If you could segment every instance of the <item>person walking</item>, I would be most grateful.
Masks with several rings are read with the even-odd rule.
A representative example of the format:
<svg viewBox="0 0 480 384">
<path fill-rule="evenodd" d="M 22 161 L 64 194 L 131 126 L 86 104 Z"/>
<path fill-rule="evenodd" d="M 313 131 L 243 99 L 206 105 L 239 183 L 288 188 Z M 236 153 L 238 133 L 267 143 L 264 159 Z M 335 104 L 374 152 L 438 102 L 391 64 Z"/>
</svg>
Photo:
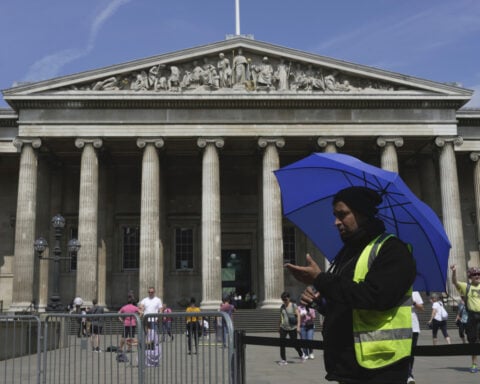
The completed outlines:
<svg viewBox="0 0 480 384">
<path fill-rule="evenodd" d="M 280 308 L 280 317 L 279 332 L 281 341 L 287 338 L 287 334 L 292 340 L 296 340 L 297 336 L 300 332 L 300 316 L 297 305 L 290 300 L 290 294 L 284 291 L 281 295 L 281 299 L 283 303 Z M 285 346 L 282 342 L 280 345 L 280 354 L 281 360 L 277 363 L 281 366 L 284 366 L 288 364 L 286 357 L 286 350 Z M 294 347 L 302 361 L 306 360 L 300 347 Z"/>
<path fill-rule="evenodd" d="M 447 328 L 447 324 L 448 314 L 444 307 L 444 306 L 437 293 L 431 295 L 432 308 L 432 312 L 431 317 L 428 323 L 432 329 L 433 345 L 437 345 L 438 341 L 437 336 L 439 328 L 440 329 L 447 343 L 447 344 L 451 344 L 451 340 L 448 334 Z"/>
<path fill-rule="evenodd" d="M 301 304 L 298 308 L 300 316 L 300 335 L 302 340 L 314 340 L 314 334 L 315 326 L 314 321 L 316 317 L 316 311 L 312 308 L 308 308 Z M 309 348 L 303 348 L 303 354 L 302 358 L 305 360 L 308 358 L 313 360 L 315 357 L 313 351 L 313 349 Z"/>
<path fill-rule="evenodd" d="M 192 336 L 194 340 L 195 350 L 195 354 L 199 353 L 198 352 L 198 340 L 199 334 L 202 330 L 202 318 L 195 315 L 191 316 L 187 316 L 186 319 L 187 344 L 188 348 L 188 354 L 190 355 L 192 352 Z M 186 312 L 194 314 L 201 312 L 200 308 L 196 306 L 196 299 L 193 297 L 191 297 L 189 306 L 186 308 Z"/>
<path fill-rule="evenodd" d="M 416 277 L 416 266 L 413 256 L 405 243 L 394 235 L 385 232 L 385 225 L 378 215 L 378 207 L 383 199 L 377 192 L 369 188 L 356 186 L 343 189 L 336 193 L 332 202 L 333 207 L 334 223 L 344 244 L 332 262 L 328 270 L 324 272 L 310 255 L 306 255 L 306 267 L 287 263 L 285 266 L 297 280 L 307 285 L 301 297 L 302 304 L 317 307 L 319 312 L 325 316 L 323 325 L 324 359 L 327 380 L 348 384 L 373 383 L 406 384 L 408 377 L 412 340 L 411 305 L 411 295 L 413 283 Z"/>
<path fill-rule="evenodd" d="M 220 306 L 220 311 L 226 313 L 231 319 L 236 309 L 234 305 L 230 303 L 230 298 L 228 295 L 224 295 L 222 299 L 222 303 Z M 227 325 L 225 321 L 222 316 L 221 327 L 222 325 L 222 339 L 223 347 L 227 347 L 227 342 L 228 330 Z"/>
<path fill-rule="evenodd" d="M 168 335 L 173 342 L 174 338 L 174 337 L 172 333 L 172 318 L 168 316 L 163 316 L 162 319 L 162 341 L 166 341 L 166 336 Z M 161 311 L 163 315 L 166 315 L 172 313 L 172 309 L 168 307 L 166 303 L 164 301 Z"/>
<path fill-rule="evenodd" d="M 156 315 L 161 312 L 162 304 L 162 300 L 155 295 L 155 287 L 148 287 L 148 296 L 141 300 L 139 304 L 143 305 L 143 314 L 146 320 L 147 329 L 153 329 L 158 332 L 158 318 L 151 315 Z"/>
<path fill-rule="evenodd" d="M 123 332 L 119 347 L 122 352 L 124 351 L 124 345 L 128 339 L 134 339 L 136 336 L 136 320 L 135 316 L 129 316 L 125 317 L 119 317 L 119 319 L 123 324 Z M 138 314 L 138 307 L 133 304 L 133 297 L 128 297 L 127 304 L 121 307 L 118 313 L 121 314 Z M 127 352 L 131 352 L 131 342 L 127 344 Z"/>
<path fill-rule="evenodd" d="M 458 303 L 458 307 L 457 311 L 456 320 L 455 322 L 458 328 L 459 334 L 460 339 L 461 339 L 463 344 L 467 343 L 466 342 L 465 336 L 466 332 L 466 328 L 468 320 L 468 312 L 465 303 L 465 297 L 460 295 L 460 299 Z"/>
<path fill-rule="evenodd" d="M 452 282 L 461 295 L 465 296 L 465 303 L 468 313 L 468 318 L 466 328 L 467 342 L 472 344 L 480 341 L 478 337 L 480 329 L 480 268 L 474 267 L 469 268 L 467 272 L 468 282 L 457 281 L 456 265 L 451 265 L 452 277 Z M 477 355 L 472 355 L 471 360 L 472 364 L 470 370 L 471 373 L 478 373 L 477 359 Z"/>
<path fill-rule="evenodd" d="M 91 322 L 91 328 L 92 326 L 91 334 L 91 338 L 92 350 L 95 352 L 102 352 L 100 345 L 100 335 L 102 334 L 104 321 L 103 317 L 92 317 Z M 98 305 L 98 300 L 93 298 L 92 302 L 93 306 L 90 310 L 89 314 L 98 314 L 103 315 L 104 311 L 103 307 Z"/>
</svg>

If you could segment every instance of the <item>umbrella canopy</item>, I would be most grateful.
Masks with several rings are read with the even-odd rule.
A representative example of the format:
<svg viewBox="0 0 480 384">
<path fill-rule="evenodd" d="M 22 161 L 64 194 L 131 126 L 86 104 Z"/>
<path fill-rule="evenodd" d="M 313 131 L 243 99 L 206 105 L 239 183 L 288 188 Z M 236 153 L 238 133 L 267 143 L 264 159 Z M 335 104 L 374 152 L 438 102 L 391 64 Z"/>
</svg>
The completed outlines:
<svg viewBox="0 0 480 384">
<path fill-rule="evenodd" d="M 451 246 L 442 224 L 433 210 L 414 195 L 397 173 L 384 170 L 361 161 L 354 157 L 336 153 L 316 153 L 274 172 L 280 185 L 284 215 L 304 232 L 309 239 L 317 246 L 328 259 L 332 260 L 343 245 L 342 241 L 334 224 L 333 207 L 333 197 L 339 190 L 352 186 L 365 186 L 378 192 L 384 200 L 378 207 L 379 211 L 377 216 L 385 222 L 386 230 L 412 246 L 413 255 L 417 264 L 417 277 L 413 287 L 417 291 L 445 291 L 449 251 Z"/>
</svg>

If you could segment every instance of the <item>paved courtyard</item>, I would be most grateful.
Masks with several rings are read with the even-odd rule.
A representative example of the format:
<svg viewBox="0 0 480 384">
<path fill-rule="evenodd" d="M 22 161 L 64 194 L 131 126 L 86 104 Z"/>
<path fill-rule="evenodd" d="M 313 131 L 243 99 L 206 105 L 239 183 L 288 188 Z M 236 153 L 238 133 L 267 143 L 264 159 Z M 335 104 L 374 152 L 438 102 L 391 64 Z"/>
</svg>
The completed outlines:
<svg viewBox="0 0 480 384">
<path fill-rule="evenodd" d="M 280 360 L 278 347 L 267 347 L 247 345 L 246 354 L 246 370 L 247 384 L 312 383 L 328 383 L 324 378 L 325 374 L 322 351 L 316 351 L 314 360 L 308 360 L 304 363 L 298 358 L 297 354 L 293 348 L 287 348 L 287 358 L 289 365 L 280 367 L 276 362 Z M 480 373 L 472 374 L 468 371 L 472 359 L 468 356 L 424 357 L 420 356 L 415 359 L 414 372 L 416 383 L 441 384 L 450 384 L 455 383 L 462 384 L 480 382 Z M 422 330 L 419 340 L 419 345 L 432 345 L 431 332 Z M 452 339 L 452 343 L 460 343 L 457 329 L 453 329 L 448 331 Z M 439 334 L 439 345 L 445 344 L 443 337 Z M 257 336 L 264 336 L 274 337 L 278 335 L 268 333 Z M 315 338 L 321 340 L 318 331 Z"/>
</svg>

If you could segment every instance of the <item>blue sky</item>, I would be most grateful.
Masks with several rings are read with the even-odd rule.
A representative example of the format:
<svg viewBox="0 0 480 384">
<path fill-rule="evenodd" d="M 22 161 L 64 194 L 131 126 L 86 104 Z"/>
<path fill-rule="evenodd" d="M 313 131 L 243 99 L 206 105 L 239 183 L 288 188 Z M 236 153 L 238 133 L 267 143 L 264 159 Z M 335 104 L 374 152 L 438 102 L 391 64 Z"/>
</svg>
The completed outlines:
<svg viewBox="0 0 480 384">
<path fill-rule="evenodd" d="M 240 0 L 240 33 L 253 35 L 258 40 L 334 58 L 440 82 L 457 82 L 466 88 L 475 90 L 474 99 L 466 106 L 480 108 L 480 0 L 297 0 L 290 2 L 279 0 Z M 37 81 L 103 67 L 224 40 L 226 34 L 235 34 L 235 0 L 174 0 L 169 2 L 160 0 L 0 0 L 0 89 L 10 88 L 15 82 Z M 7 107 L 6 103 L 1 98 L 0 107 Z"/>
</svg>

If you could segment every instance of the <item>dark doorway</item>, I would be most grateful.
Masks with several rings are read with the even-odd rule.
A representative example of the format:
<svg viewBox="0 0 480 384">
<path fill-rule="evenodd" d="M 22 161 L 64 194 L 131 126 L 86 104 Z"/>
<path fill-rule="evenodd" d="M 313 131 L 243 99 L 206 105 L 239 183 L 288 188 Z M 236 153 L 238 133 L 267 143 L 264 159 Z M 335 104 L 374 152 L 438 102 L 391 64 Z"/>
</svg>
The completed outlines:
<svg viewBox="0 0 480 384">
<path fill-rule="evenodd" d="M 241 295 L 242 300 L 235 303 L 238 308 L 244 308 L 250 305 L 245 301 L 251 296 L 246 294 L 251 292 L 251 283 L 250 250 L 222 250 L 222 295 Z"/>
</svg>

